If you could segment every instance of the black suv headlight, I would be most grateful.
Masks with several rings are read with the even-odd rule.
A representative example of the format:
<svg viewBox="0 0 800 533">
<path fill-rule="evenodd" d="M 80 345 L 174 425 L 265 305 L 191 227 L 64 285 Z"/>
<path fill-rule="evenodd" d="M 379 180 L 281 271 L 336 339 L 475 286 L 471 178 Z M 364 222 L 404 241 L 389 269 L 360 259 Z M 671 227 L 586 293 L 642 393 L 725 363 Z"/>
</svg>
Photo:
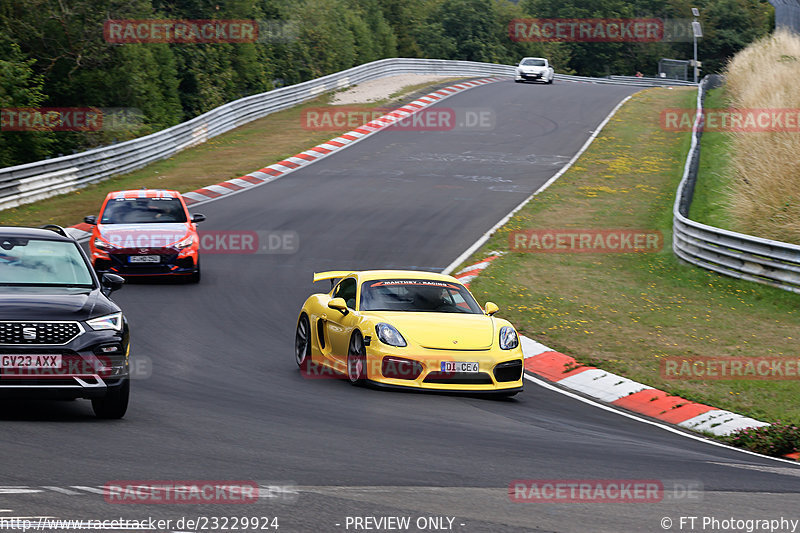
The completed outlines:
<svg viewBox="0 0 800 533">
<path fill-rule="evenodd" d="M 104 330 L 111 330 L 120 331 L 123 325 L 122 312 L 118 312 L 88 320 L 86 322 L 94 331 Z"/>
</svg>

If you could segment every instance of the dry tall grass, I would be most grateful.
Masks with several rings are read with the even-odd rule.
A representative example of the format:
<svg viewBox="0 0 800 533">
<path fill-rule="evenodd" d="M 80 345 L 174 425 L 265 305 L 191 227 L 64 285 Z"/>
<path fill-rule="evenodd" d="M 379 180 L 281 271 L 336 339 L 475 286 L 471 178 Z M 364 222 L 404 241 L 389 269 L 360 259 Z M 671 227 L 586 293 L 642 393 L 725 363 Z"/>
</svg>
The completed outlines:
<svg viewBox="0 0 800 533">
<path fill-rule="evenodd" d="M 736 230 L 761 237 L 800 244 L 800 131 L 776 132 L 737 132 L 732 135 L 732 159 L 733 185 L 729 198 L 732 219 Z M 777 31 L 771 35 L 753 43 L 732 58 L 727 67 L 727 92 L 731 106 L 740 109 L 789 108 L 800 112 L 800 36 L 784 31 Z"/>
</svg>

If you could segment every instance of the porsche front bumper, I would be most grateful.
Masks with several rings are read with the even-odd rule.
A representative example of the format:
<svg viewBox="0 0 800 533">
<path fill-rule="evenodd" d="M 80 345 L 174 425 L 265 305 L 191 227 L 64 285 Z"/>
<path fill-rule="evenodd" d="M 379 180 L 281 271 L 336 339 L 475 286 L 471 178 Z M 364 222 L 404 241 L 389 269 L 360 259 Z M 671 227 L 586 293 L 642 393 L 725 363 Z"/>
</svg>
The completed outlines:
<svg viewBox="0 0 800 533">
<path fill-rule="evenodd" d="M 478 392 L 513 392 L 522 390 L 524 366 L 523 356 L 520 348 L 509 350 L 492 349 L 488 350 L 449 350 L 417 349 L 412 352 L 406 351 L 406 348 L 394 348 L 381 345 L 380 350 L 367 350 L 367 381 L 379 386 L 447 391 Z M 399 358 L 415 362 L 419 372 L 399 372 L 404 378 L 395 377 L 398 372 L 385 373 L 385 358 L 394 359 Z M 442 362 L 478 362 L 478 372 L 444 372 L 442 366 Z"/>
</svg>

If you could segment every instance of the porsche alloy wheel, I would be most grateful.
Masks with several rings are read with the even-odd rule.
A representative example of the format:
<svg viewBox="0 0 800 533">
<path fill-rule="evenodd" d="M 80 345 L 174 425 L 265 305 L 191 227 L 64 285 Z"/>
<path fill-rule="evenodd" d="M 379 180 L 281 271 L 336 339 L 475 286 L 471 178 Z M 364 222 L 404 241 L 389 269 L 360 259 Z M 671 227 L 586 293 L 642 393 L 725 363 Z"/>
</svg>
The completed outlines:
<svg viewBox="0 0 800 533">
<path fill-rule="evenodd" d="M 302 369 L 308 365 L 310 361 L 310 326 L 308 318 L 304 313 L 299 319 L 295 339 L 295 354 L 297 366 Z"/>
<path fill-rule="evenodd" d="M 366 350 L 364 344 L 363 338 L 360 332 L 356 331 L 351 338 L 347 359 L 347 373 L 350 384 L 357 385 L 363 384 L 366 378 Z"/>
</svg>

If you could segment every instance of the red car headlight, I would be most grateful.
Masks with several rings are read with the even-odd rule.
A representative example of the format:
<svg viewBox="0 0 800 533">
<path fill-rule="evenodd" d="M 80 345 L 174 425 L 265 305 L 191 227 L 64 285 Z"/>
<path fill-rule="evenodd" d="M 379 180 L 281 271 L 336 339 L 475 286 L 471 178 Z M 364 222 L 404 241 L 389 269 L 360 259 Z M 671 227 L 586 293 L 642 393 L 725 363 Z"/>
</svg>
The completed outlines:
<svg viewBox="0 0 800 533">
<path fill-rule="evenodd" d="M 173 245 L 177 250 L 182 250 L 189 247 L 193 245 L 195 241 L 194 235 L 190 235 Z"/>
<path fill-rule="evenodd" d="M 420 376 L 423 370 L 422 364 L 417 361 L 393 356 L 386 356 L 382 359 L 381 374 L 387 378 L 413 380 Z"/>
<path fill-rule="evenodd" d="M 107 252 L 115 249 L 116 247 L 110 243 L 103 240 L 99 238 L 94 238 L 93 244 L 95 248 L 101 251 Z"/>
</svg>

